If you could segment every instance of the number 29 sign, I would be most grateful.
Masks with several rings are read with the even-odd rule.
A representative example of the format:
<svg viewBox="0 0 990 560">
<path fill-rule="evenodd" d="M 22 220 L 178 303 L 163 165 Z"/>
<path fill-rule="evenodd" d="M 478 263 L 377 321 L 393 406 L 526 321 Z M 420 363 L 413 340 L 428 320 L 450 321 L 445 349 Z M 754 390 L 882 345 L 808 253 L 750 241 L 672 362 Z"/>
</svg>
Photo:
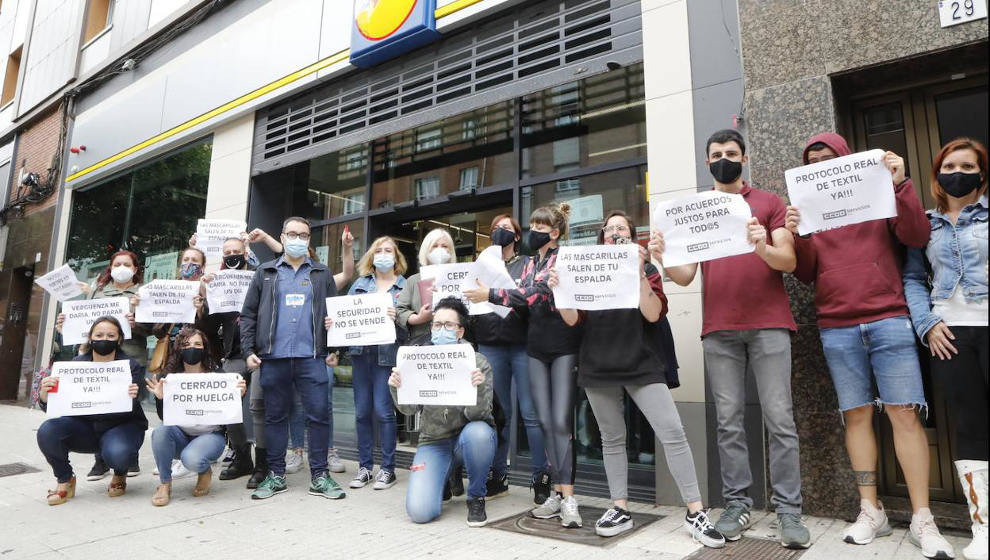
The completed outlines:
<svg viewBox="0 0 990 560">
<path fill-rule="evenodd" d="M 971 21 L 987 18 L 987 0 L 938 0 L 938 7 L 940 22 L 942 28 L 948 27 Z"/>
</svg>

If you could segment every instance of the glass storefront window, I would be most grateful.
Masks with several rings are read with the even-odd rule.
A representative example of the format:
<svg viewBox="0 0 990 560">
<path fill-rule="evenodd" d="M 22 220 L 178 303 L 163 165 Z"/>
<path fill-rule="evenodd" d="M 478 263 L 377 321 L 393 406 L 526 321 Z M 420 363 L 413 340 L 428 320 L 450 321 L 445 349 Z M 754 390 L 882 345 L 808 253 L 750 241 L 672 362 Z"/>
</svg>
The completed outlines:
<svg viewBox="0 0 990 560">
<path fill-rule="evenodd" d="M 366 190 L 368 158 L 368 149 L 365 144 L 315 158 L 309 162 L 309 171 L 306 189 L 306 209 L 299 209 L 305 217 L 317 220 L 324 220 L 361 213 L 367 210 Z"/>
</svg>

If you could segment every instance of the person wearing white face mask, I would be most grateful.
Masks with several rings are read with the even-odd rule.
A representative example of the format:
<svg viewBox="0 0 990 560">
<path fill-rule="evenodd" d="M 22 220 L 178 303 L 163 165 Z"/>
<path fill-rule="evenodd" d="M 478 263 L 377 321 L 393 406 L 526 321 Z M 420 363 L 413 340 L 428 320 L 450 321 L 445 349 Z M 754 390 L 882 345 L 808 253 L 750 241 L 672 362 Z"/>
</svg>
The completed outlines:
<svg viewBox="0 0 990 560">
<path fill-rule="evenodd" d="M 419 289 L 420 273 L 408 277 L 405 287 L 399 295 L 396 306 L 397 310 L 397 322 L 399 326 L 406 329 L 408 333 L 409 340 L 414 341 L 424 339 L 430 335 L 430 322 L 432 318 L 432 302 L 423 302 Z M 448 264 L 454 261 L 455 249 L 453 239 L 445 229 L 438 228 L 431 231 L 425 236 L 421 245 L 418 257 L 419 266 Z"/>
</svg>

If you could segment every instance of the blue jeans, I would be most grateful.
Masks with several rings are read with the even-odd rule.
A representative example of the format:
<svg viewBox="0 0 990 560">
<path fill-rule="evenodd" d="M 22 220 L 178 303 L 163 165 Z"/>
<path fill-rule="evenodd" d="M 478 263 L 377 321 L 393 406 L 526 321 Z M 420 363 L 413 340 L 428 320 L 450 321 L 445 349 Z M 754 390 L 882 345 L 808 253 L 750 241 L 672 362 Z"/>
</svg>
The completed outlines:
<svg viewBox="0 0 990 560">
<path fill-rule="evenodd" d="M 171 426 L 161 425 L 154 429 L 151 437 L 153 454 L 159 471 L 159 478 L 162 483 L 170 482 L 172 478 L 171 464 L 174 459 L 180 459 L 183 465 L 191 472 L 201 474 L 209 471 L 211 462 L 219 458 L 223 451 L 226 443 L 224 435 L 218 432 L 192 436 L 183 431 L 179 426 Z"/>
<path fill-rule="evenodd" d="M 382 458 L 381 469 L 392 472 L 395 468 L 395 456 L 397 433 L 395 410 L 394 403 L 387 383 L 391 372 L 391 367 L 377 365 L 377 350 L 373 349 L 352 357 L 353 374 L 352 381 L 355 406 L 355 420 L 358 443 L 359 466 L 371 470 L 374 464 L 373 450 L 375 435 L 373 429 L 373 419 L 378 422 Z"/>
<path fill-rule="evenodd" d="M 473 421 L 463 427 L 458 437 L 419 445 L 411 465 L 406 500 L 407 514 L 414 523 L 427 523 L 437 518 L 441 514 L 443 488 L 453 460 L 464 462 L 468 477 L 467 494 L 469 498 L 485 497 L 486 493 L 486 480 L 496 449 L 496 431 L 484 421 Z"/>
<path fill-rule="evenodd" d="M 840 410 L 845 411 L 872 404 L 901 405 L 911 405 L 923 408 L 927 407 L 915 342 L 915 335 L 911 321 L 907 316 L 900 316 L 848 327 L 821 329 L 820 334 L 824 352 L 836 391 Z M 879 401 L 875 396 L 872 386 L 874 378 L 879 392 Z"/>
<path fill-rule="evenodd" d="M 287 358 L 275 359 L 263 359 L 260 371 L 265 410 L 265 433 L 267 458 L 270 470 L 281 477 L 285 472 L 285 455 L 287 451 L 289 415 L 293 401 L 293 390 L 299 395 L 309 426 L 309 464 L 311 476 L 315 477 L 327 473 L 328 410 L 327 405 L 328 382 L 323 358 Z"/>
<path fill-rule="evenodd" d="M 479 345 L 479 352 L 487 358 L 493 370 L 495 392 L 507 422 L 501 433 L 493 465 L 494 474 L 500 478 L 508 472 L 508 458 L 513 409 L 512 389 L 514 385 L 521 418 L 525 429 L 530 452 L 532 472 L 534 478 L 542 471 L 546 470 L 546 457 L 544 447 L 543 431 L 533 402 L 529 374 L 529 362 L 525 345 L 505 346 Z"/>
<path fill-rule="evenodd" d="M 292 406 L 289 417 L 289 441 L 292 449 L 305 448 L 306 420 L 300 396 L 297 391 L 294 391 Z"/>
<path fill-rule="evenodd" d="M 328 378 L 328 408 L 329 418 L 328 429 L 329 433 L 328 442 L 328 448 L 333 450 L 334 446 L 333 397 L 333 388 L 335 383 L 334 368 L 326 365 L 326 369 Z"/>
<path fill-rule="evenodd" d="M 36 432 L 39 448 L 53 469 L 54 475 L 60 483 L 69 482 L 73 476 L 73 470 L 69 462 L 69 453 L 95 453 L 100 450 L 104 462 L 113 470 L 115 475 L 125 475 L 132 460 L 137 454 L 144 441 L 144 428 L 135 424 L 121 424 L 99 435 L 94 429 L 92 422 L 78 417 L 62 417 L 45 420 Z"/>
</svg>

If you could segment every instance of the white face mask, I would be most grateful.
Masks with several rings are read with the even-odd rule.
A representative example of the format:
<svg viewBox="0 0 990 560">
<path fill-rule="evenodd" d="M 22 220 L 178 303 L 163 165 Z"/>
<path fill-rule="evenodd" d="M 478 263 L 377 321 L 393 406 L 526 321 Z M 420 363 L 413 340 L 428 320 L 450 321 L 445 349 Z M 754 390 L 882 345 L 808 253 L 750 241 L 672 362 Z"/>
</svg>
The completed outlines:
<svg viewBox="0 0 990 560">
<path fill-rule="evenodd" d="M 130 282 L 134 276 L 134 272 L 130 267 L 124 266 L 116 266 L 111 269 L 110 274 L 111 278 L 118 284 L 122 284 Z"/>
<path fill-rule="evenodd" d="M 445 248 L 441 247 L 437 247 L 430 251 L 427 258 L 430 264 L 434 265 L 447 264 L 451 259 L 450 252 Z"/>
</svg>

